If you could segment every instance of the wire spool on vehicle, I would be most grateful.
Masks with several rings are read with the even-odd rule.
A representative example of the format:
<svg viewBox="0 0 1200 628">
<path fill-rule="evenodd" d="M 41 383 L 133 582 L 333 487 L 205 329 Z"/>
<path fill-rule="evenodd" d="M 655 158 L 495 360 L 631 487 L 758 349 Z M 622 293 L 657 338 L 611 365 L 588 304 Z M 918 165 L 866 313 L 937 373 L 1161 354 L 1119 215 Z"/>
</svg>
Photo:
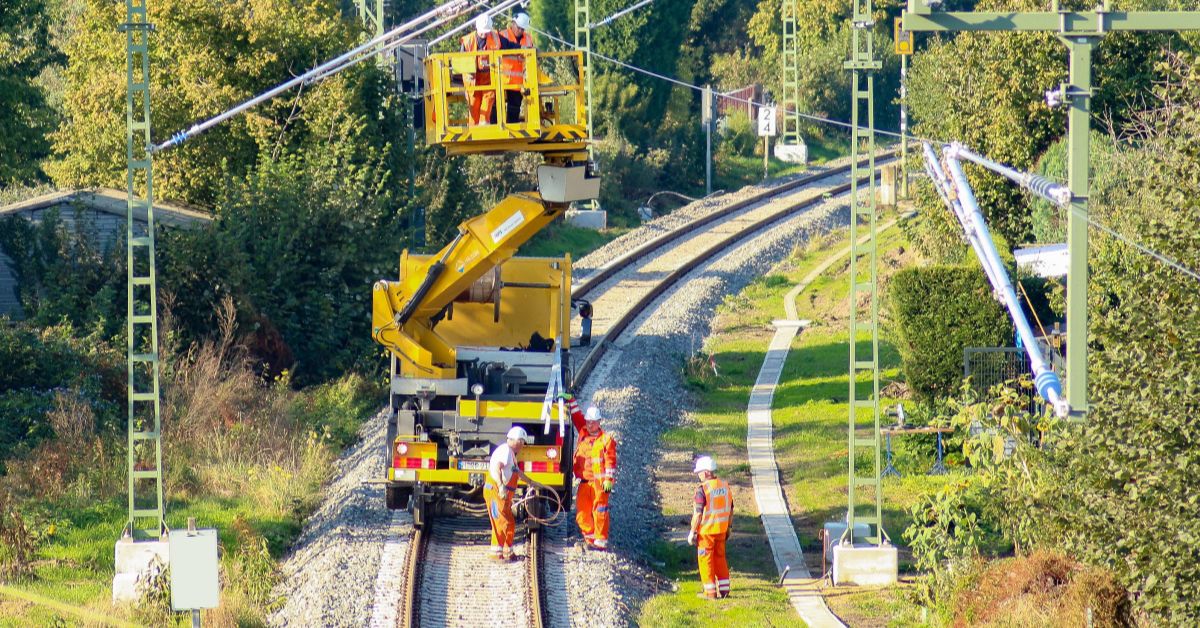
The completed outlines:
<svg viewBox="0 0 1200 628">
<path fill-rule="evenodd" d="M 503 285 L 501 274 L 501 266 L 497 265 L 491 272 L 485 274 L 471 284 L 469 288 L 454 298 L 453 303 L 492 303 L 494 307 L 493 317 L 495 322 L 499 322 L 500 315 L 501 292 Z"/>
</svg>

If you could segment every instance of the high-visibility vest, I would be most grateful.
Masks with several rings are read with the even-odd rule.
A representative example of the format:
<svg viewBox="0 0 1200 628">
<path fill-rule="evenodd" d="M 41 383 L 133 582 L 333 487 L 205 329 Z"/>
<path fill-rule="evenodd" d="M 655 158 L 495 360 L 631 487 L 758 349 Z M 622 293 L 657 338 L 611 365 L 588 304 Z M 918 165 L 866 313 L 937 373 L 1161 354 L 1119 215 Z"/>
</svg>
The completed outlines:
<svg viewBox="0 0 1200 628">
<path fill-rule="evenodd" d="M 718 478 L 714 478 L 702 483 L 706 503 L 701 519 L 698 531 L 700 535 L 722 535 L 728 531 L 732 510 L 732 501 L 729 487 L 726 482 Z"/>
<path fill-rule="evenodd" d="M 591 445 L 591 462 L 593 479 L 598 481 L 615 480 L 616 472 L 616 441 L 607 433 L 601 433 Z"/>
<path fill-rule="evenodd" d="M 492 30 L 485 35 L 472 34 L 465 36 L 461 39 L 462 50 L 466 52 L 473 52 L 480 50 L 479 45 L 481 37 L 484 42 L 483 50 L 499 50 L 501 46 L 499 35 Z M 488 55 L 481 55 L 476 58 L 476 83 L 486 83 L 490 77 L 490 61 Z"/>
<path fill-rule="evenodd" d="M 580 431 L 580 436 L 575 449 L 573 457 L 573 467 L 575 476 L 581 480 L 586 481 L 594 480 L 592 460 L 592 453 L 594 444 L 599 435 L 588 432 L 585 429 Z"/>
<path fill-rule="evenodd" d="M 501 73 L 503 77 L 502 81 L 505 86 L 519 87 L 523 84 L 525 71 L 524 56 L 520 54 L 502 54 L 500 58 Z M 523 32 L 520 37 L 516 36 L 511 25 L 501 34 L 513 48 L 530 49 L 534 47 L 528 32 Z"/>
</svg>

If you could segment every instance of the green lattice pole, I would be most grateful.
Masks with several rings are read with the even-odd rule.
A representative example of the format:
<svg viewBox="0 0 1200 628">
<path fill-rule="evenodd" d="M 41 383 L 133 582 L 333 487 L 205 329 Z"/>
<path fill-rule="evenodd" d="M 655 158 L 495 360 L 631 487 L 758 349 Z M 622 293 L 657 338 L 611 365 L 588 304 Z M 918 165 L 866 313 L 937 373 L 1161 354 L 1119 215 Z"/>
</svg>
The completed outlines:
<svg viewBox="0 0 1200 628">
<path fill-rule="evenodd" d="M 355 0 L 355 6 L 359 17 L 368 29 L 369 39 L 373 39 L 382 36 L 385 30 L 384 0 Z M 381 66 L 388 65 L 388 60 L 381 55 L 376 61 Z"/>
<path fill-rule="evenodd" d="M 1107 2 L 1095 11 L 1064 11 L 1055 1 L 1052 11 L 1020 13 L 956 12 L 935 12 L 921 0 L 909 0 L 907 11 L 903 15 L 904 30 L 911 32 L 999 31 L 1045 32 L 1056 33 L 1069 49 L 1069 82 L 1061 87 L 1068 108 L 1069 187 L 1073 195 L 1067 229 L 1069 262 L 1067 284 L 1067 352 L 1066 395 L 1074 416 L 1082 417 L 1087 410 L 1087 328 L 1089 159 L 1091 77 L 1092 52 L 1103 36 L 1114 31 L 1160 31 L 1175 32 L 1200 30 L 1200 12 L 1109 11 Z"/>
<path fill-rule="evenodd" d="M 590 0 L 575 0 L 574 41 L 575 49 L 583 52 L 584 66 L 585 106 L 588 113 L 587 122 L 587 130 L 589 138 L 594 137 L 592 114 L 593 75 L 592 44 L 591 39 Z M 592 148 L 589 144 L 589 156 Z"/>
<path fill-rule="evenodd" d="M 781 68 L 782 72 L 781 89 L 782 87 L 783 126 L 780 143 L 785 146 L 797 146 L 801 144 L 799 121 L 799 59 L 796 16 L 797 11 L 796 0 L 782 0 L 781 10 L 783 26 Z"/>
<path fill-rule="evenodd" d="M 154 194 L 151 157 L 147 149 L 151 142 L 149 37 L 152 27 L 148 21 L 146 0 L 126 0 L 127 18 L 122 28 L 126 34 L 127 52 L 127 233 L 127 440 L 128 516 L 125 534 L 137 538 L 159 538 L 165 533 L 163 496 L 160 397 L 160 371 L 157 323 Z M 136 217 L 145 213 L 145 233 L 137 229 Z"/>
<path fill-rule="evenodd" d="M 881 63 L 874 55 L 872 32 L 872 0 L 854 0 L 852 19 L 852 48 L 850 58 L 843 66 L 852 72 L 851 194 L 849 294 L 849 349 L 848 486 L 847 530 L 842 542 L 853 545 L 855 541 L 855 524 L 866 524 L 871 528 L 865 540 L 876 545 L 882 544 L 886 536 L 882 526 L 882 507 L 879 424 L 879 366 L 877 256 L 877 225 L 875 181 L 873 83 L 875 71 L 881 69 Z M 868 397 L 860 398 L 857 390 L 859 377 L 864 371 L 870 378 L 872 391 Z M 862 488 L 871 488 L 874 507 L 868 514 L 860 510 L 864 505 L 857 491 Z M 861 356 L 858 348 L 858 336 L 864 326 L 870 333 L 869 355 Z M 859 455 L 866 455 L 871 462 L 872 475 L 860 475 L 856 467 Z M 865 296 L 869 305 L 869 321 L 860 321 L 859 303 Z M 871 424 L 860 425 L 859 409 L 870 409 Z M 865 200 L 861 197 L 858 180 L 865 177 L 868 181 Z M 865 150 L 867 158 L 866 166 L 859 166 L 859 160 Z M 864 245 L 858 242 L 863 234 L 869 239 Z"/>
<path fill-rule="evenodd" d="M 594 139 L 592 99 L 593 91 L 593 69 L 590 10 L 590 0 L 575 0 L 574 39 L 575 49 L 583 52 L 583 63 L 585 98 L 585 108 L 587 112 L 587 132 L 589 139 Z M 593 144 L 589 142 L 588 146 L 589 160 L 594 160 Z M 598 209 L 598 201 L 594 199 L 588 202 L 591 209 Z"/>
</svg>

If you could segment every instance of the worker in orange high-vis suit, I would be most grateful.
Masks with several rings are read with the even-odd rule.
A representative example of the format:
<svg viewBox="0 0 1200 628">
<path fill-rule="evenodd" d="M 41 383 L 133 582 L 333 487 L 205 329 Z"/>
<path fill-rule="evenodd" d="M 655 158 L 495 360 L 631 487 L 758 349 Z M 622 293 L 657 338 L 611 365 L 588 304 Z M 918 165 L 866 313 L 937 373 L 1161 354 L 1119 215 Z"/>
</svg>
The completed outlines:
<svg viewBox="0 0 1200 628">
<path fill-rule="evenodd" d="M 689 545 L 696 545 L 700 577 L 704 592 L 699 596 L 711 599 L 726 598 L 730 591 L 730 577 L 725 550 L 733 509 L 732 497 L 728 483 L 715 476 L 716 464 L 710 456 L 701 456 L 696 460 L 694 472 L 699 476 L 700 483 L 694 498 L 695 505 L 688 538 Z"/>
<path fill-rule="evenodd" d="M 573 461 L 574 474 L 579 483 L 576 493 L 577 523 L 583 536 L 584 548 L 606 552 L 609 548 L 610 512 L 610 497 L 615 485 L 616 473 L 616 442 L 611 435 L 602 430 L 600 410 L 593 405 L 588 408 L 586 414 L 580 412 L 578 405 L 570 394 L 561 395 L 569 404 L 572 420 L 578 434 Z"/>
<path fill-rule="evenodd" d="M 464 83 L 477 89 L 470 90 L 470 125 L 495 124 L 495 102 L 496 94 L 492 87 L 490 59 L 487 55 L 479 55 L 476 60 L 476 73 L 464 76 Z M 493 29 L 492 18 L 485 14 L 477 17 L 475 21 L 475 32 L 461 38 L 461 50 L 465 52 L 500 50 L 502 46 L 501 38 Z"/>
<path fill-rule="evenodd" d="M 525 57 L 520 54 L 505 54 L 500 57 L 500 71 L 504 87 L 506 119 L 508 124 L 521 122 L 521 111 L 525 74 Z M 506 30 L 501 33 L 502 45 L 504 50 L 523 49 L 533 49 L 534 45 L 529 33 L 530 19 L 528 14 L 521 12 L 516 14 Z"/>
<path fill-rule="evenodd" d="M 515 458 L 527 439 L 527 432 L 519 426 L 514 426 L 507 433 L 506 442 L 495 449 L 490 458 L 489 471 L 484 487 L 484 497 L 491 528 L 491 559 L 510 561 L 513 557 L 513 544 L 515 533 L 515 518 L 512 507 L 513 494 L 520 479 L 531 485 L 545 488 L 545 486 L 530 479 L 517 465 Z"/>
</svg>

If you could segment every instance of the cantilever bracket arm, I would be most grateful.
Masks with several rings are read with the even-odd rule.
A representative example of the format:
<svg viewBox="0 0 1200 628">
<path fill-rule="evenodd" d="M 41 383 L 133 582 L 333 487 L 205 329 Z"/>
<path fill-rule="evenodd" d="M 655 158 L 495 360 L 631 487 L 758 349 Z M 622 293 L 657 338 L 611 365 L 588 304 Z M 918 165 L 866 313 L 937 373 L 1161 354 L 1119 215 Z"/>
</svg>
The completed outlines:
<svg viewBox="0 0 1200 628">
<path fill-rule="evenodd" d="M 1004 31 L 1047 32 L 1081 36 L 1098 35 L 1113 31 L 1181 31 L 1200 30 L 1200 12 L 1191 11 L 1035 12 L 947 12 L 930 11 L 920 0 L 910 0 L 908 10 L 903 13 L 903 29 L 909 32 Z"/>
</svg>

